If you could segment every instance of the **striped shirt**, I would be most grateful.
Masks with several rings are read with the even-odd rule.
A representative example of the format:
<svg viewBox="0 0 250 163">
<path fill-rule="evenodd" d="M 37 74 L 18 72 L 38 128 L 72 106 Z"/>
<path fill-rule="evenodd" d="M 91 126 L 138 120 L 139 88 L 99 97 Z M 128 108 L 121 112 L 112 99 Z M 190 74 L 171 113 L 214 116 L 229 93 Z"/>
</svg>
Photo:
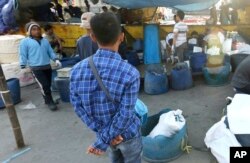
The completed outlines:
<svg viewBox="0 0 250 163">
<path fill-rule="evenodd" d="M 100 49 L 94 54 L 93 58 L 95 65 L 104 85 L 110 93 L 111 97 L 115 103 L 111 101 L 101 89 L 93 73 L 92 72 L 88 63 L 88 57 L 73 67 L 70 80 L 70 99 L 76 113 L 86 125 L 96 133 L 96 141 L 93 145 L 93 147 L 105 151 L 108 147 L 113 139 L 119 135 L 123 137 L 124 141 L 140 136 L 140 120 L 136 115 L 134 109 L 138 94 L 140 81 L 139 72 L 132 66 L 123 60 L 118 53 L 104 49 Z"/>
<path fill-rule="evenodd" d="M 181 21 L 175 24 L 173 32 L 175 33 L 179 33 L 177 35 L 176 41 L 176 45 L 174 46 L 178 47 L 184 43 L 187 42 L 187 36 L 188 26 L 183 22 Z"/>
</svg>

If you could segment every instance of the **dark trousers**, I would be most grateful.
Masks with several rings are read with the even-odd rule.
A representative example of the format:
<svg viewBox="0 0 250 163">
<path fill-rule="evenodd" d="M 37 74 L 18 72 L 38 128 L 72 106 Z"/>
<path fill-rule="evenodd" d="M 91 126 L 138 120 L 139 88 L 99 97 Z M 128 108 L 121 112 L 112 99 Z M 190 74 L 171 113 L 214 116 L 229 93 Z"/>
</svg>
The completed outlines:
<svg viewBox="0 0 250 163">
<path fill-rule="evenodd" d="M 51 83 L 52 73 L 52 69 L 50 68 L 51 69 L 39 70 L 32 70 L 34 76 L 37 82 L 41 88 L 41 91 L 44 98 L 46 104 L 48 104 L 53 101 L 51 93 Z"/>
<path fill-rule="evenodd" d="M 178 56 L 180 62 L 183 62 L 184 60 L 184 52 L 187 51 L 187 43 L 186 42 L 180 45 L 181 46 L 176 47 L 175 52 L 175 56 Z"/>
</svg>

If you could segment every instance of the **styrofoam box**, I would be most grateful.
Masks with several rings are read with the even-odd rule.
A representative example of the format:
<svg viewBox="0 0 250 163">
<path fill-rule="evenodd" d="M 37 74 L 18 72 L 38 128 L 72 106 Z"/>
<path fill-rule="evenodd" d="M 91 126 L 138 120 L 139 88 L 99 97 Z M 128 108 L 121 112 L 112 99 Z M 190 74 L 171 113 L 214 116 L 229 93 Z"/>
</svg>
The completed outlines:
<svg viewBox="0 0 250 163">
<path fill-rule="evenodd" d="M 70 77 L 70 72 L 72 68 L 68 67 L 67 67 L 65 68 L 64 68 L 57 70 L 57 76 L 60 77 Z"/>
</svg>

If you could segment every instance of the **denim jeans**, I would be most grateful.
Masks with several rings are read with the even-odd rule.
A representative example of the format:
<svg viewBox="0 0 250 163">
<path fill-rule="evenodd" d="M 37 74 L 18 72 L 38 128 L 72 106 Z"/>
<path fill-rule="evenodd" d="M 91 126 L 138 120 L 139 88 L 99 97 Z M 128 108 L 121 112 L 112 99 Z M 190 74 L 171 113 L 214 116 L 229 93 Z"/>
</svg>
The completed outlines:
<svg viewBox="0 0 250 163">
<path fill-rule="evenodd" d="M 122 143 L 115 146 L 111 146 L 110 149 L 109 156 L 111 160 L 112 163 L 141 163 L 142 144 L 142 139 L 141 137 L 137 137 L 130 140 L 123 142 Z"/>
</svg>

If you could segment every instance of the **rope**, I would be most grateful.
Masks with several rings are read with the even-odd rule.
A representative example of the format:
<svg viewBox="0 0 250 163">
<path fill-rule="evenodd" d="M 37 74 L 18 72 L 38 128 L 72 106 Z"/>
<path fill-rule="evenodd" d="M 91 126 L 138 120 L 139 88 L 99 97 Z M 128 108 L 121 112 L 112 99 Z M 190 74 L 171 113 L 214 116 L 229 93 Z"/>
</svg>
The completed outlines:
<svg viewBox="0 0 250 163">
<path fill-rule="evenodd" d="M 6 91 L 0 91 L 1 97 L 3 101 L 4 104 L 6 104 L 6 102 L 4 98 L 3 99 L 3 94 L 6 94 L 11 92 L 8 90 Z M 7 108 L 7 105 L 6 106 Z"/>
<path fill-rule="evenodd" d="M 191 152 L 192 148 L 192 146 L 188 145 L 187 142 L 188 136 L 187 135 L 182 139 L 181 146 L 181 150 L 187 153 L 188 154 Z"/>
<path fill-rule="evenodd" d="M 31 150 L 31 148 L 27 148 L 23 150 L 15 154 L 14 154 L 9 158 L 3 161 L 2 163 L 10 163 L 11 161 L 11 160 L 15 159 L 20 156 Z"/>
<path fill-rule="evenodd" d="M 0 91 L 0 94 L 5 94 L 11 92 L 8 90 L 6 91 Z"/>
</svg>

